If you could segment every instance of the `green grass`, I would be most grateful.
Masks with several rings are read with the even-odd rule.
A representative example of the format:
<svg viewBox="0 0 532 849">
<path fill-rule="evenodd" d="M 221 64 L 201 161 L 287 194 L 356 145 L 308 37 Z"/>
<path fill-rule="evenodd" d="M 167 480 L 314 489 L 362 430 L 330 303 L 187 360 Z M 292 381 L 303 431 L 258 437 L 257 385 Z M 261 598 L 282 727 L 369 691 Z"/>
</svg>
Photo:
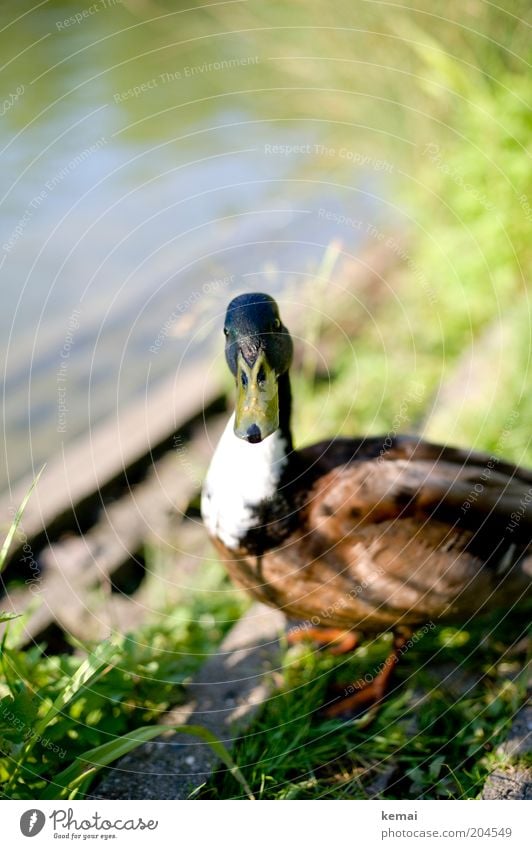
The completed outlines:
<svg viewBox="0 0 532 849">
<path fill-rule="evenodd" d="M 225 604 L 214 603 L 199 591 L 182 599 L 177 620 L 165 627 L 155 621 L 127 635 L 114 637 L 95 647 L 77 645 L 75 654 L 47 655 L 44 646 L 37 645 L 24 651 L 9 647 L 9 635 L 2 647 L 0 659 L 0 793 L 6 798 L 23 799 L 73 797 L 88 790 L 96 772 L 92 765 L 105 765 L 163 730 L 154 727 L 169 708 L 183 701 L 187 680 L 217 644 L 243 608 L 243 601 L 236 591 L 231 591 L 219 568 L 211 577 L 211 589 L 225 598 Z"/>
<path fill-rule="evenodd" d="M 310 646 L 289 648 L 283 654 L 283 683 L 233 753 L 255 796 L 262 799 L 362 798 L 377 795 L 381 798 L 472 798 L 478 795 L 489 772 L 502 760 L 496 751 L 525 695 L 527 686 L 522 672 L 523 648 L 509 653 L 508 646 L 524 632 L 530 610 L 510 623 L 488 620 L 468 630 L 449 628 L 431 630 L 402 658 L 394 689 L 370 724 L 367 717 L 345 721 L 320 719 L 316 709 L 327 700 L 327 686 L 333 681 L 353 681 L 379 664 L 385 657 L 390 643 L 384 636 L 357 650 L 349 659 L 336 659 Z M 200 793 L 205 798 L 234 798 L 236 793 L 222 769 Z M 379 794 L 379 778 L 388 773 L 387 790 Z"/>
<path fill-rule="evenodd" d="M 22 650 L 15 647 L 24 624 L 24 610 L 8 625 L 0 649 L 0 796 L 11 799 L 74 798 L 87 792 L 99 769 L 164 731 L 156 725 L 169 708 L 183 701 L 187 681 L 245 609 L 246 600 L 229 585 L 221 566 L 213 562 L 205 566 L 181 593 L 175 608 L 161 604 L 159 614 L 130 634 L 112 636 L 95 646 L 72 640 L 73 654 L 48 655 L 44 644 Z M 237 768 L 222 745 L 204 728 L 187 729 L 213 746 L 238 782 L 241 778 Z M 23 507 L 17 514 L 2 550 L 0 571 L 22 513 Z M 1 619 L 7 623 L 13 615 L 2 615 Z"/>
<path fill-rule="evenodd" d="M 507 73 L 500 76 L 504 88 L 481 87 L 478 76 L 456 77 L 469 109 L 454 116 L 452 124 L 457 136 L 440 144 L 435 159 L 422 155 L 402 192 L 403 202 L 412 217 L 410 242 L 404 250 L 403 267 L 383 284 L 380 298 L 373 295 L 365 321 L 358 296 L 346 297 L 340 335 L 337 328 L 329 328 L 326 341 L 334 334 L 338 337 L 336 353 L 328 358 L 334 381 L 315 384 L 295 375 L 296 432 L 315 439 L 335 433 L 387 433 L 397 420 L 402 431 L 418 426 L 438 396 L 440 390 L 477 351 L 475 366 L 455 398 L 445 398 L 444 410 L 438 406 L 426 429 L 427 438 L 498 452 L 517 462 L 532 465 L 531 431 L 532 409 L 531 381 L 532 315 L 528 274 L 532 259 L 531 232 L 532 218 L 523 199 L 532 198 L 532 173 L 525 153 L 532 130 L 531 87 L 528 79 Z M 423 64 L 431 68 L 436 57 L 424 54 Z M 450 87 L 454 79 L 447 62 L 445 79 Z M 419 142 L 420 155 L 431 141 Z"/>
</svg>

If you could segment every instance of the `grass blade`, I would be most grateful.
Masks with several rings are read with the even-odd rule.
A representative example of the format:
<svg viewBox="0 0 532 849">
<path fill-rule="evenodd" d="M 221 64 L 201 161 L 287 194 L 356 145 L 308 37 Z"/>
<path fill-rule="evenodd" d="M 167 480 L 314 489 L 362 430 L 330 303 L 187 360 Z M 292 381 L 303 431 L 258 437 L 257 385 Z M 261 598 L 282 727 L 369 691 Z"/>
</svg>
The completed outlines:
<svg viewBox="0 0 532 849">
<path fill-rule="evenodd" d="M 112 657 L 116 654 L 118 647 L 116 639 L 111 639 L 99 645 L 86 659 L 80 666 L 46 713 L 36 724 L 28 741 L 21 753 L 14 771 L 7 784 L 6 790 L 13 787 L 31 751 L 44 734 L 47 727 L 56 716 L 66 710 L 73 701 L 77 699 L 83 690 L 98 680 L 105 673 Z"/>
<path fill-rule="evenodd" d="M 240 770 L 231 757 L 227 749 L 219 739 L 211 732 L 201 726 L 182 726 L 181 730 L 185 732 L 199 737 L 209 744 L 215 753 L 225 765 L 236 780 L 241 786 L 250 800 L 256 800 L 246 780 Z"/>
<path fill-rule="evenodd" d="M 25 509 L 33 491 L 37 484 L 44 470 L 45 466 L 43 466 L 35 478 L 32 484 L 22 502 L 16 513 L 7 535 L 0 551 L 0 573 L 2 572 L 5 566 L 8 552 L 20 522 Z"/>
<path fill-rule="evenodd" d="M 0 623 L 2 623 L 7 622 L 19 617 L 22 614 L 19 614 L 11 612 L 4 611 L 0 611 Z"/>
<path fill-rule="evenodd" d="M 319 337 L 323 318 L 322 313 L 330 289 L 329 282 L 341 252 L 341 245 L 339 241 L 333 239 L 327 246 L 321 263 L 315 276 L 315 296 L 313 300 L 315 307 L 314 311 L 309 312 L 305 330 L 306 345 L 303 352 L 302 371 L 307 381 L 312 384 L 315 380 L 317 364 L 317 352 L 319 345 Z"/>
<path fill-rule="evenodd" d="M 98 770 L 132 751 L 140 745 L 170 731 L 198 737 L 208 743 L 216 754 L 243 788 L 249 799 L 253 801 L 254 797 L 245 779 L 224 745 L 215 735 L 201 726 L 163 726 L 158 725 L 141 727 L 109 742 L 88 751 L 78 758 L 68 767 L 60 773 L 40 798 L 74 798 L 84 784 L 94 776 Z"/>
<path fill-rule="evenodd" d="M 97 646 L 80 666 L 46 713 L 37 724 L 35 728 L 35 735 L 41 735 L 52 720 L 60 713 L 67 709 L 71 702 L 78 698 L 81 691 L 97 680 L 102 676 L 119 647 L 116 639 L 112 638 Z"/>
</svg>

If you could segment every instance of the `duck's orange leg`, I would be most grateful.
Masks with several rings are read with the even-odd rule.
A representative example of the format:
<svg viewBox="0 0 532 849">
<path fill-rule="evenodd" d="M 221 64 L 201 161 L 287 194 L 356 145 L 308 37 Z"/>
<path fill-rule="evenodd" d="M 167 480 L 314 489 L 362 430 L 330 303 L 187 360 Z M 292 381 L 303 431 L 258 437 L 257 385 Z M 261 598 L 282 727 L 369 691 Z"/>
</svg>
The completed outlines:
<svg viewBox="0 0 532 849">
<path fill-rule="evenodd" d="M 289 630 L 287 634 L 287 639 L 290 644 L 295 644 L 302 641 L 311 640 L 315 642 L 321 647 L 329 648 L 332 655 L 339 655 L 347 653 L 355 649 L 359 643 L 359 636 L 357 632 L 335 628 L 322 627 L 316 626 Z"/>
<path fill-rule="evenodd" d="M 393 649 L 381 668 L 376 675 L 369 680 L 361 679 L 349 685 L 343 687 L 344 696 L 325 708 L 320 712 L 327 717 L 334 717 L 356 713 L 364 708 L 379 704 L 385 697 L 395 670 L 408 636 L 403 633 L 394 633 Z"/>
</svg>

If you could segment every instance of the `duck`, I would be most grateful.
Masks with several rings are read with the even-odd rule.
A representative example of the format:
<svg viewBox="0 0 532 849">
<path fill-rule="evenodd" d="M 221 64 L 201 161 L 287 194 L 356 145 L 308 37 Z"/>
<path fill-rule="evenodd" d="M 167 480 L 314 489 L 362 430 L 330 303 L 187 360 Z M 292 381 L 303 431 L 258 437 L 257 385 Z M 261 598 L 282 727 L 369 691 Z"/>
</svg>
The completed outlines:
<svg viewBox="0 0 532 849">
<path fill-rule="evenodd" d="M 383 701 L 399 659 L 420 629 L 447 623 L 464 623 L 498 609 L 508 611 L 530 596 L 532 573 L 532 471 L 512 464 L 494 455 L 429 442 L 416 435 L 333 437 L 303 448 L 294 448 L 291 426 L 292 398 L 289 374 L 293 357 L 293 341 L 272 295 L 258 292 L 238 295 L 229 302 L 224 320 L 225 359 L 236 385 L 236 405 L 215 449 L 201 491 L 201 513 L 206 529 L 232 580 L 256 600 L 282 610 L 289 621 L 299 623 L 288 633 L 292 643 L 311 638 L 338 654 L 355 649 L 364 638 L 391 632 L 392 652 L 377 673 L 354 682 L 324 708 L 327 717 L 353 715 Z"/>
</svg>

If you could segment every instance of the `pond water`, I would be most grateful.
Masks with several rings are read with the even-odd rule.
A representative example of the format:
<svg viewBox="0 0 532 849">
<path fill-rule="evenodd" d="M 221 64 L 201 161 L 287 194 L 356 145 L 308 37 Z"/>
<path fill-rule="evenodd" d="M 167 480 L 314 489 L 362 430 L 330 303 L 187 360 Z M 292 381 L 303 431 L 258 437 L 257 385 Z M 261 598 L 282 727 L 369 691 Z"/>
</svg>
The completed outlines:
<svg viewBox="0 0 532 849">
<path fill-rule="evenodd" d="M 0 335 L 4 365 L 4 460 L 0 468 L 0 490 L 5 490 L 76 436 L 130 404 L 134 398 L 176 368 L 184 351 L 192 358 L 218 337 L 217 323 L 230 296 L 247 288 L 280 292 L 287 283 L 307 279 L 317 267 L 330 240 L 338 235 L 350 253 L 361 243 L 363 230 L 356 222 L 377 220 L 382 211 L 382 183 L 378 168 L 361 168 L 355 148 L 324 148 L 321 122 L 292 120 L 281 105 L 274 113 L 257 92 L 257 79 L 267 85 L 268 69 L 261 45 L 249 37 L 205 38 L 200 13 L 178 11 L 139 18 L 141 5 L 100 0 L 83 8 L 71 3 L 4 4 L 0 12 L 0 51 L 2 58 L 0 260 L 2 287 Z"/>
</svg>

